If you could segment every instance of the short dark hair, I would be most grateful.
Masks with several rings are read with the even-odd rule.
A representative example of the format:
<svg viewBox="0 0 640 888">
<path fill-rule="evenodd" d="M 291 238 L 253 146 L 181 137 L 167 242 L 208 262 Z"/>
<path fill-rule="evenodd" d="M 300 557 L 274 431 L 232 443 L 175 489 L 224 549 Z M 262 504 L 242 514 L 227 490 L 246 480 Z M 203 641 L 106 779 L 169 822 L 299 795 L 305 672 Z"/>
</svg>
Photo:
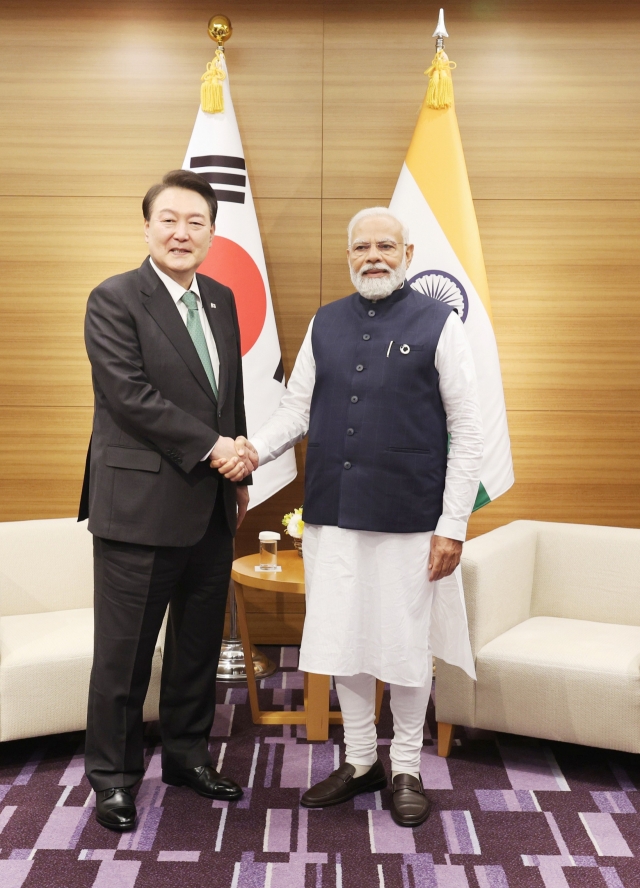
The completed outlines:
<svg viewBox="0 0 640 888">
<path fill-rule="evenodd" d="M 218 205 L 214 191 L 204 177 L 191 171 L 179 169 L 166 173 L 161 182 L 150 187 L 142 201 L 142 208 L 144 219 L 149 222 L 154 202 L 163 191 L 171 187 L 175 187 L 193 191 L 201 195 L 208 204 L 212 226 L 216 220 Z"/>
</svg>

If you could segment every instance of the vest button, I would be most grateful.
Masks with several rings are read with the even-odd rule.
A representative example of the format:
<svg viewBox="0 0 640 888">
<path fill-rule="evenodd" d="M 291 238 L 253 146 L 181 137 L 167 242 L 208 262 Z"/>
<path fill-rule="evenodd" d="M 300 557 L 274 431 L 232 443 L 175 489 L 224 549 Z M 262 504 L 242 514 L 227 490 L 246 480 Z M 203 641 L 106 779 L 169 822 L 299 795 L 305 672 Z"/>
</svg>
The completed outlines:
<svg viewBox="0 0 640 888">
<path fill-rule="evenodd" d="M 362 364 L 358 364 L 356 368 L 357 372 L 362 372 L 364 368 Z"/>
<path fill-rule="evenodd" d="M 369 341 L 371 337 L 370 338 L 370 334 L 366 333 L 364 333 L 362 338 L 366 341 Z"/>
<path fill-rule="evenodd" d="M 358 402 L 358 397 L 354 395 L 353 397 L 352 395 L 350 399 L 352 404 L 353 402 L 354 404 Z"/>
<path fill-rule="evenodd" d="M 348 470 L 349 469 L 350 469 L 352 464 L 348 461 L 345 461 L 343 465 L 344 465 L 344 469 Z"/>
<path fill-rule="evenodd" d="M 349 436 L 352 436 L 354 433 L 354 429 L 352 428 L 348 428 L 346 433 L 348 437 Z"/>
<path fill-rule="evenodd" d="M 377 313 L 373 310 L 369 310 L 368 313 L 369 317 L 374 317 L 376 314 Z"/>
</svg>

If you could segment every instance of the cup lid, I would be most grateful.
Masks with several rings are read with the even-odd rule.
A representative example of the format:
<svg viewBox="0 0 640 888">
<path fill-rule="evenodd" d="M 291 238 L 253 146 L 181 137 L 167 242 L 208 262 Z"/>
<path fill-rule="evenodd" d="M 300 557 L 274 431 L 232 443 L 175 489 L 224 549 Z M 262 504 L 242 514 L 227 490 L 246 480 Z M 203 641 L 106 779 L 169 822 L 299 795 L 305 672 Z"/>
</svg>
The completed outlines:
<svg viewBox="0 0 640 888">
<path fill-rule="evenodd" d="M 280 541 L 281 537 L 280 533 L 271 531 L 263 531 L 259 533 L 259 541 Z"/>
</svg>

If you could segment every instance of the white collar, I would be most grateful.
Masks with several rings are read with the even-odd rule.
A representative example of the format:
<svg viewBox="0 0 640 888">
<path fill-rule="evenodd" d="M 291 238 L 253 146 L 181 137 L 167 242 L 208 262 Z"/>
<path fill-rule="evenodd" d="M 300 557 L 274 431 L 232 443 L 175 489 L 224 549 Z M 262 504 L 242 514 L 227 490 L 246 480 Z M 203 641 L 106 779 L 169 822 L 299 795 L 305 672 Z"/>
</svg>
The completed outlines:
<svg viewBox="0 0 640 888">
<path fill-rule="evenodd" d="M 166 287 L 175 303 L 177 304 L 187 290 L 165 273 L 159 269 L 150 256 L 150 264 L 160 279 Z M 200 297 L 196 274 L 195 273 L 192 282 L 188 289 L 199 297 Z"/>
</svg>

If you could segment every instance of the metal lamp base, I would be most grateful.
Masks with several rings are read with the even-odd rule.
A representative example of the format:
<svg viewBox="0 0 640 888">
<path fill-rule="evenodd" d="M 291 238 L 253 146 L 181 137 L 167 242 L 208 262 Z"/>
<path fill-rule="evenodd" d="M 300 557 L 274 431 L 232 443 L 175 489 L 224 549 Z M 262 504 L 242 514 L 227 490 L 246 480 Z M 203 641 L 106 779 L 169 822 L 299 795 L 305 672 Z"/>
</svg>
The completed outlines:
<svg viewBox="0 0 640 888">
<path fill-rule="evenodd" d="M 217 681 L 245 681 L 247 677 L 244 653 L 241 640 L 238 635 L 237 618 L 237 607 L 234 582 L 230 579 L 229 590 L 229 637 L 223 638 L 217 672 Z M 276 671 L 277 667 L 267 656 L 252 645 L 251 649 L 254 672 L 256 680 L 262 679 L 271 675 Z"/>
<path fill-rule="evenodd" d="M 246 667 L 243 648 L 240 638 L 223 639 L 222 646 L 217 672 L 217 681 L 242 681 L 247 679 Z M 252 645 L 252 657 L 255 676 L 256 680 L 262 679 L 271 675 L 276 671 L 277 667 L 267 656 Z"/>
</svg>

